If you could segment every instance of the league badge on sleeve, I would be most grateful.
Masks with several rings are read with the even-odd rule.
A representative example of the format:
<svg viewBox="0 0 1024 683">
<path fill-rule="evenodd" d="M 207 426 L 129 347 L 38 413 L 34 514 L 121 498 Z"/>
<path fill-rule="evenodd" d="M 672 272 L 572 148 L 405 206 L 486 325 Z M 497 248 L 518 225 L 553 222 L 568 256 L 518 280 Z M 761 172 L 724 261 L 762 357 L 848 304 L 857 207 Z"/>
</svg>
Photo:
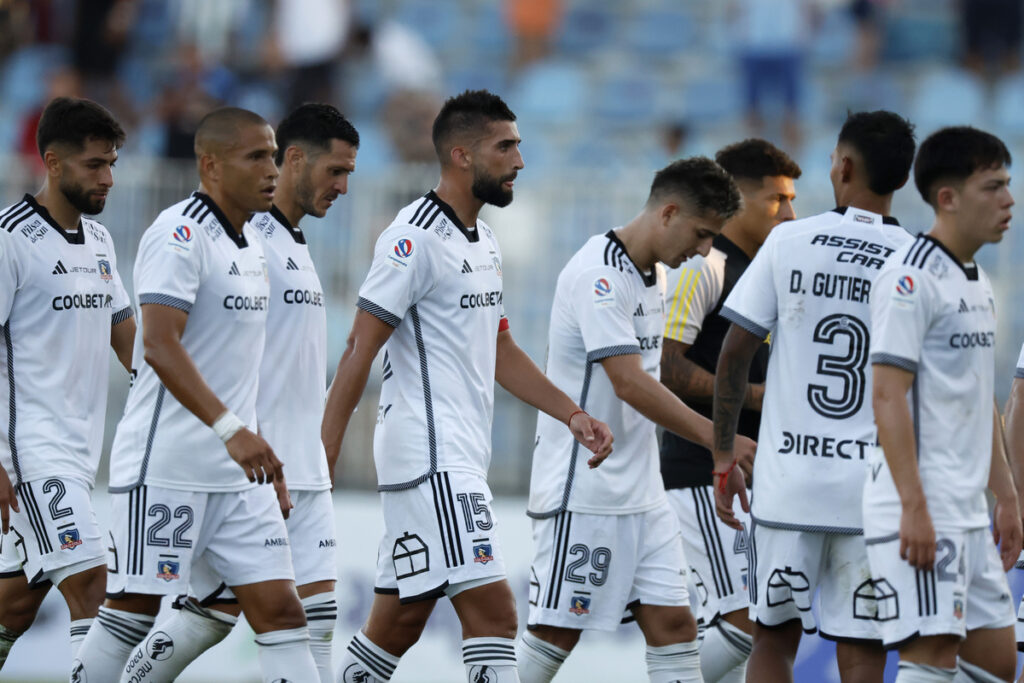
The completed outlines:
<svg viewBox="0 0 1024 683">
<path fill-rule="evenodd" d="M 894 305 L 900 308 L 907 309 L 913 308 L 918 285 L 911 275 L 902 275 L 897 280 L 891 296 Z"/>
<path fill-rule="evenodd" d="M 915 284 L 913 278 L 908 275 L 899 278 L 896 285 L 896 290 L 897 294 L 907 297 L 911 296 L 915 290 Z"/>
<path fill-rule="evenodd" d="M 595 307 L 601 308 L 608 307 L 614 304 L 615 299 L 612 285 L 607 279 L 602 277 L 597 279 L 593 284 L 593 299 Z"/>
<path fill-rule="evenodd" d="M 188 251 L 190 248 L 189 244 L 193 238 L 192 230 L 186 225 L 180 225 L 173 229 L 171 236 L 172 240 L 169 244 L 183 251 Z"/>
<path fill-rule="evenodd" d="M 408 267 L 409 261 L 414 253 L 414 244 L 412 240 L 408 238 L 401 238 L 395 242 L 388 256 L 393 267 L 397 269 L 403 269 Z"/>
</svg>

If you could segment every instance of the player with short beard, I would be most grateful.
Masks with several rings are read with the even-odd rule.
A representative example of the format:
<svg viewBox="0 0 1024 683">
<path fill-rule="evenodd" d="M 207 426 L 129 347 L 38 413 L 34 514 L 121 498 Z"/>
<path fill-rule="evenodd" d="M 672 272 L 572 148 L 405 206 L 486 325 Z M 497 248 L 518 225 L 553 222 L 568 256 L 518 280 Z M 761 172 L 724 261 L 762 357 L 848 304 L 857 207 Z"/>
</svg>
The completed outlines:
<svg viewBox="0 0 1024 683">
<path fill-rule="evenodd" d="M 117 272 L 113 243 L 105 227 L 81 214 L 100 214 L 113 183 L 112 168 L 125 137 L 122 128 L 102 106 L 88 100 L 58 98 L 46 105 L 37 130 L 37 143 L 47 174 L 41 191 L 0 212 L 0 311 L 6 347 L 1 352 L 0 372 L 11 389 L 0 398 L 8 416 L 0 421 L 0 513 L 4 535 L 0 539 L 0 669 L 15 639 L 29 627 L 50 587 L 57 584 L 71 612 L 71 649 L 74 656 L 104 598 L 106 546 L 91 506 L 90 495 L 100 457 L 108 381 L 108 346 L 113 348 L 125 368 L 130 371 L 135 324 L 131 305 Z"/>
<path fill-rule="evenodd" d="M 338 678 L 346 683 L 389 681 L 402 655 L 417 641 L 438 598 L 448 595 L 463 627 L 463 659 L 470 682 L 517 683 L 514 642 L 517 624 L 514 598 L 507 580 L 486 478 L 490 457 L 494 381 L 525 402 L 561 420 L 584 445 L 596 454 L 589 461 L 594 467 L 610 453 L 612 436 L 605 424 L 586 415 L 573 400 L 555 387 L 513 340 L 503 311 L 501 256 L 495 234 L 477 215 L 489 200 L 506 206 L 512 199 L 513 181 L 523 165 L 515 116 L 500 98 L 486 91 L 468 91 L 445 102 L 433 125 L 433 141 L 442 167 L 439 186 L 401 210 L 393 223 L 378 239 L 370 271 L 359 292 L 358 308 L 346 349 L 328 394 L 321 434 L 330 464 L 336 463 L 348 421 L 363 392 L 373 360 L 384 347 L 383 376 L 373 448 L 386 526 L 379 550 L 374 603 L 365 627 L 354 636 L 339 666 Z"/>
</svg>

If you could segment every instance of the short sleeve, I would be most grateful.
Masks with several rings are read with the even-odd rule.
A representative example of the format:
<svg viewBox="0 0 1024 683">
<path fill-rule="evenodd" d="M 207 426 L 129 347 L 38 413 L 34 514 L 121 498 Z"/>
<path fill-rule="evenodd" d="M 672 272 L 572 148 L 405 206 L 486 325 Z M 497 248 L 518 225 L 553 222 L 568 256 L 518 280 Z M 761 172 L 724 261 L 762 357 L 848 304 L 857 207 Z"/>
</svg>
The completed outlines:
<svg viewBox="0 0 1024 683">
<path fill-rule="evenodd" d="M 409 308 L 417 303 L 434 285 L 435 270 L 432 261 L 430 237 L 421 230 L 412 226 L 395 226 L 384 231 L 377 241 L 370 270 L 359 291 L 357 306 L 393 327 L 398 327 Z"/>
<path fill-rule="evenodd" d="M 16 293 L 19 287 L 19 271 L 17 261 L 16 246 L 7 231 L 0 231 L 0 271 L 0 322 L 6 324 L 10 316 Z"/>
<path fill-rule="evenodd" d="M 177 308 L 189 313 L 195 301 L 198 290 L 204 276 L 203 238 L 196 227 L 185 224 L 176 226 L 155 225 L 146 232 L 140 245 L 136 268 L 136 291 L 140 305 L 159 304 Z"/>
<path fill-rule="evenodd" d="M 628 281 L 622 272 L 614 268 L 595 268 L 583 272 L 575 280 L 569 299 L 577 314 L 588 362 L 594 362 L 617 355 L 639 354 L 641 350 L 637 340 L 632 318 L 634 309 Z"/>
<path fill-rule="evenodd" d="M 1024 346 L 1023 344 L 1017 362 L 1014 377 L 1024 379 Z"/>
<path fill-rule="evenodd" d="M 668 272 L 667 279 L 666 325 L 663 337 L 687 344 L 692 344 L 700 332 L 705 318 L 710 311 L 714 309 L 721 291 L 721 284 L 715 277 L 708 258 L 695 258 L 684 263 L 681 267 Z"/>
<path fill-rule="evenodd" d="M 872 333 L 870 359 L 872 364 L 895 366 L 916 374 L 924 341 L 931 319 L 931 299 L 923 271 L 906 268 L 895 268 L 881 272 L 873 284 L 870 299 Z"/>
<path fill-rule="evenodd" d="M 735 285 L 723 305 L 721 315 L 733 323 L 762 339 L 766 339 L 775 328 L 778 317 L 778 295 L 775 278 L 775 264 L 776 242 L 771 234 Z"/>
</svg>

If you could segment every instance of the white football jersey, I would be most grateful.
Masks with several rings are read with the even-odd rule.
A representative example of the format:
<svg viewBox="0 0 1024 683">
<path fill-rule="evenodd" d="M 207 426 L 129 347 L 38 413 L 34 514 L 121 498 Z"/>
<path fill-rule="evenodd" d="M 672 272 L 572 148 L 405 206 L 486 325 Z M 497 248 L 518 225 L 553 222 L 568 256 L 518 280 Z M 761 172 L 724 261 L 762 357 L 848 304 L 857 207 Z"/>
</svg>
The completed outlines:
<svg viewBox="0 0 1024 683">
<path fill-rule="evenodd" d="M 106 229 L 95 221 L 82 218 L 77 231 L 65 232 L 31 195 L 26 194 L 22 200 L 0 212 L 0 314 L 4 343 L 0 348 L 0 374 L 8 388 L 0 397 L 0 462 L 15 484 L 52 476 L 74 478 L 92 486 L 100 458 L 107 396 L 111 327 L 133 315 L 130 302 L 117 271 L 113 243 Z"/>
<path fill-rule="evenodd" d="M 295 490 L 327 490 L 331 486 L 320 430 L 326 393 L 326 348 L 327 324 L 323 291 L 302 232 L 274 206 L 270 212 L 255 215 L 249 222 L 261 239 L 270 279 L 270 302 L 267 320 L 267 337 L 260 369 L 256 411 L 260 433 L 284 464 L 288 488 Z"/>
<path fill-rule="evenodd" d="M 270 288 L 260 239 L 247 222 L 240 236 L 209 197 L 199 192 L 163 211 L 142 236 L 134 271 L 134 283 L 139 305 L 159 304 L 180 309 L 189 315 L 180 341 L 212 392 L 253 431 L 257 431 L 256 402 L 259 367 L 263 352 Z M 144 322 L 141 318 L 133 352 L 137 373 L 112 445 L 110 472 L 110 492 L 124 492 L 144 484 L 191 491 L 237 491 L 253 486 L 212 429 L 178 402 L 144 359 L 143 338 Z"/>
<path fill-rule="evenodd" d="M 501 254 L 492 230 L 479 219 L 476 227 L 465 227 L 452 209 L 432 191 L 402 209 L 377 241 L 371 268 L 359 292 L 358 307 L 396 329 L 384 346 L 383 375 L 373 447 L 380 491 L 414 487 L 438 471 L 465 471 L 485 477 L 490 462 L 497 333 L 508 325 L 503 312 Z"/>
<path fill-rule="evenodd" d="M 601 514 L 632 514 L 652 509 L 667 499 L 661 479 L 655 425 L 616 394 L 600 360 L 619 355 L 640 354 L 643 369 L 656 380 L 660 378 L 661 336 L 665 326 L 665 271 L 660 265 L 646 275 L 635 266 L 614 231 L 591 237 L 562 270 L 557 281 L 551 316 L 546 374 L 550 380 L 595 418 L 606 422 L 615 437 L 614 453 L 597 469 L 587 469 L 588 452 L 576 441 L 563 420 L 539 413 L 533 460 L 528 515 L 539 519 L 564 511 Z"/>
<path fill-rule="evenodd" d="M 953 531 L 988 527 L 989 519 L 985 495 L 991 463 L 996 317 L 993 290 L 986 274 L 975 264 L 962 265 L 941 243 L 927 235 L 923 235 L 894 254 L 875 282 L 871 308 L 873 329 L 871 363 L 900 367 L 916 375 L 908 399 L 914 424 L 918 469 L 934 528 Z M 875 448 L 871 458 L 871 474 L 864 488 L 866 534 L 871 538 L 898 531 L 902 507 L 881 448 Z"/>
<path fill-rule="evenodd" d="M 889 255 L 912 238 L 902 228 L 879 215 L 856 208 L 836 210 L 779 225 L 771 233 L 723 305 L 722 316 L 763 339 L 770 335 L 772 341 L 753 478 L 752 515 L 758 524 L 789 529 L 853 534 L 862 533 L 861 493 L 869 453 L 876 440 L 868 362 L 870 338 L 869 296 L 873 280 Z"/>
</svg>

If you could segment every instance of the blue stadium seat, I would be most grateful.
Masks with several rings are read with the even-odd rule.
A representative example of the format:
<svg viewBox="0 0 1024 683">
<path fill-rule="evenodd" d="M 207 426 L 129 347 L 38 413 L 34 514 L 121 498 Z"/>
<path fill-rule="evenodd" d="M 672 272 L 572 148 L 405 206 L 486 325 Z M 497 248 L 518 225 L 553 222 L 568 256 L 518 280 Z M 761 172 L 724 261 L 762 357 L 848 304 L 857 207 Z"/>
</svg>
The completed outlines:
<svg viewBox="0 0 1024 683">
<path fill-rule="evenodd" d="M 986 112 L 984 90 L 982 84 L 969 72 L 953 68 L 946 68 L 932 71 L 917 80 L 908 115 L 923 133 L 942 126 L 973 123 L 979 125 Z"/>
<path fill-rule="evenodd" d="M 550 124 L 569 124 L 578 121 L 582 115 L 588 92 L 586 73 L 578 66 L 568 61 L 545 61 L 531 66 L 521 74 L 518 82 L 512 90 L 509 100 L 522 118 L 535 117 L 546 120 Z"/>
<path fill-rule="evenodd" d="M 684 87 L 683 101 L 685 108 L 684 114 L 687 120 L 696 123 L 711 123 L 718 124 L 740 121 L 744 108 L 741 98 L 740 86 L 733 78 L 706 76 L 687 83 Z"/>
<path fill-rule="evenodd" d="M 595 99 L 593 110 L 606 123 L 617 125 L 627 125 L 648 122 L 654 117 L 657 83 L 645 71 L 636 71 L 628 75 L 613 76 L 599 85 L 594 95 Z"/>
<path fill-rule="evenodd" d="M 846 4 L 835 8 L 825 13 L 822 24 L 815 33 L 811 43 L 809 56 L 816 66 L 844 66 L 849 63 L 853 55 L 855 40 L 855 26 Z"/>
<path fill-rule="evenodd" d="M 882 57 L 884 61 L 927 61 L 953 62 L 958 48 L 959 40 L 955 18 L 951 13 L 934 12 L 909 15 L 892 15 L 886 20 L 884 34 L 882 41 Z"/>
<path fill-rule="evenodd" d="M 557 40 L 557 46 L 562 53 L 571 56 L 595 50 L 611 44 L 615 39 L 615 17 L 606 0 L 599 0 L 591 4 L 571 6 L 563 17 L 560 34 Z"/>
<path fill-rule="evenodd" d="M 992 107 L 992 117 L 994 126 L 997 131 L 1020 135 L 1024 134 L 1024 77 L 1017 76 L 1002 80 L 995 88 Z"/>
<path fill-rule="evenodd" d="M 626 24 L 624 37 L 625 45 L 635 54 L 646 58 L 661 59 L 674 59 L 683 49 L 692 49 L 694 43 L 700 39 L 698 28 L 691 17 L 679 8 L 647 8 L 641 9 Z"/>
<path fill-rule="evenodd" d="M 457 42 L 460 38 L 459 25 L 462 13 L 454 0 L 413 0 L 401 3 L 394 19 L 417 33 L 434 49 L 441 50 L 457 46 Z"/>
</svg>

